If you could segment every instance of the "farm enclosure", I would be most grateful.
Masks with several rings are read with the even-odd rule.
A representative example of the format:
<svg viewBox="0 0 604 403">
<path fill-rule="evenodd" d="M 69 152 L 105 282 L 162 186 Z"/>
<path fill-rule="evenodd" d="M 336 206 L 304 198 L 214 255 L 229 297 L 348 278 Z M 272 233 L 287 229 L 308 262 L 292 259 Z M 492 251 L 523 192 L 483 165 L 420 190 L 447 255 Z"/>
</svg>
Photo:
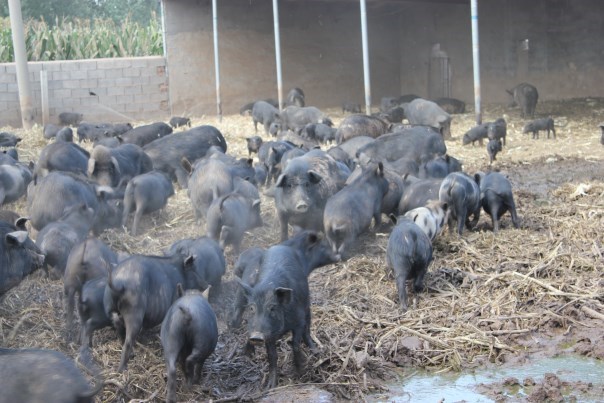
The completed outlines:
<svg viewBox="0 0 604 403">
<path fill-rule="evenodd" d="M 508 143 L 495 166 L 511 179 L 521 221 L 521 229 L 512 229 L 509 216 L 504 216 L 500 233 L 493 235 L 488 217 L 483 216 L 476 231 L 465 232 L 462 238 L 445 233 L 435 241 L 435 257 L 426 279 L 427 292 L 420 295 L 416 305 L 403 315 L 398 309 L 394 282 L 384 260 L 388 233 L 372 232 L 361 237 L 356 255 L 347 261 L 316 270 L 311 276 L 312 335 L 321 349 L 317 355 L 307 354 L 307 370 L 300 382 L 315 383 L 339 397 L 359 399 L 382 389 L 395 373 L 411 373 L 416 368 L 450 371 L 520 361 L 537 354 L 551 355 L 571 351 L 603 359 L 601 320 L 593 317 L 593 311 L 603 313 L 604 247 L 600 231 L 604 223 L 604 164 L 597 124 L 604 119 L 604 100 L 594 98 L 539 103 L 538 114 L 556 116 L 558 138 L 533 140 L 520 132 L 524 122 L 516 110 L 507 110 L 499 105 L 487 105 L 485 120 L 492 120 L 507 113 Z M 65 341 L 61 281 L 48 281 L 40 270 L 4 296 L 0 302 L 0 336 L 5 347 L 47 347 L 77 356 L 79 345 Z M 246 331 L 228 332 L 224 323 L 234 287 L 232 268 L 236 256 L 227 248 L 228 265 L 223 303 L 216 307 L 221 335 L 218 348 L 204 366 L 202 385 L 187 390 L 179 385 L 178 395 L 181 400 L 201 400 L 239 397 L 259 398 L 265 394 L 259 389 L 267 366 L 262 348 L 251 359 L 241 353 Z M 95 334 L 93 354 L 109 383 L 102 392 L 101 401 L 126 401 L 132 399 L 164 398 L 165 392 L 165 366 L 156 330 L 142 332 L 127 373 L 116 374 L 121 346 L 110 328 Z M 101 238 L 114 249 L 130 253 L 160 253 L 175 240 L 202 235 L 203 231 L 196 223 L 186 192 L 179 189 L 165 211 L 145 219 L 142 236 L 133 237 L 118 230 L 106 231 Z M 452 128 L 454 139 L 447 144 L 449 154 L 462 159 L 466 173 L 489 169 L 486 151 L 481 147 L 461 146 L 461 135 L 473 125 L 472 114 L 454 116 Z M 254 132 L 250 117 L 232 115 L 220 122 L 205 118 L 193 118 L 193 125 L 213 124 L 223 132 L 232 155 L 247 156 L 244 138 Z M 261 197 L 265 226 L 246 235 L 243 247 L 272 245 L 279 240 L 272 199 Z M 280 385 L 299 399 L 291 365 L 291 348 L 284 339 L 279 345 Z M 24 139 L 18 148 L 23 161 L 35 160 L 46 143 L 39 130 L 15 132 Z M 8 207 L 26 215 L 26 204 L 23 200 Z M 327 110 L 337 125 L 343 117 L 338 110 Z"/>
<path fill-rule="evenodd" d="M 506 89 L 526 80 L 539 88 L 541 99 L 550 100 L 601 95 L 604 90 L 604 45 L 599 39 L 604 33 L 600 17 L 604 9 L 604 3 L 597 0 L 572 1 L 568 0 L 480 0 L 479 17 L 482 101 L 486 103 L 506 102 Z M 367 15 L 372 104 L 379 105 L 380 97 L 414 93 L 422 97 L 439 97 L 429 92 L 433 47 L 445 52 L 448 63 L 444 68 L 451 91 L 447 95 L 472 103 L 474 94 L 469 0 L 367 0 Z M 295 86 L 305 89 L 307 103 L 321 108 L 336 107 L 345 102 L 362 102 L 364 95 L 360 10 L 358 0 L 328 1 L 285 0 L 279 2 L 280 37 L 284 92 Z M 241 105 L 252 100 L 270 97 L 277 98 L 273 14 L 271 0 L 232 0 L 218 3 L 218 36 L 223 110 L 227 114 L 235 113 Z M 211 0 L 163 0 L 166 58 L 170 80 L 170 100 L 173 114 L 213 114 L 215 110 L 215 83 Z"/>
</svg>

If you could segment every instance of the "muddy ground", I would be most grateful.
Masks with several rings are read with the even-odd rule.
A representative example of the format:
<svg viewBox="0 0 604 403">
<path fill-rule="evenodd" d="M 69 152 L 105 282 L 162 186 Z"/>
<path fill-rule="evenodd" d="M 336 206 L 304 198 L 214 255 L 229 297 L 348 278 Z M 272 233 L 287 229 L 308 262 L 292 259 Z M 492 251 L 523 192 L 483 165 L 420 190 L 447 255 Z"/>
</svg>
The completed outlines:
<svg viewBox="0 0 604 403">
<path fill-rule="evenodd" d="M 434 241 L 434 260 L 425 281 L 427 291 L 414 299 L 414 306 L 406 313 L 399 311 L 394 279 L 385 262 L 388 231 L 371 231 L 360 238 L 352 259 L 319 269 L 310 276 L 313 321 L 311 333 L 320 350 L 314 355 L 304 349 L 307 359 L 305 374 L 299 379 L 294 378 L 291 350 L 286 340 L 279 344 L 279 388 L 267 394 L 262 388 L 268 365 L 262 348 L 251 358 L 240 352 L 245 338 L 245 329 L 229 331 L 224 323 L 235 288 L 231 268 L 237 257 L 229 248 L 226 252 L 228 265 L 222 302 L 214 307 L 219 321 L 220 339 L 216 350 L 204 367 L 202 384 L 186 389 L 179 372 L 178 398 L 186 401 L 256 399 L 313 401 L 334 398 L 362 399 L 370 393 L 387 393 L 386 385 L 397 374 L 411 373 L 419 368 L 442 372 L 510 363 L 521 363 L 530 358 L 573 352 L 604 360 L 604 237 L 604 146 L 600 145 L 598 123 L 604 120 L 604 100 L 593 98 L 540 103 L 536 112 L 542 116 L 554 116 L 558 138 L 533 140 L 521 133 L 525 121 L 518 112 L 496 104 L 485 106 L 485 122 L 504 115 L 508 123 L 508 143 L 492 168 L 505 173 L 511 181 L 521 221 L 520 229 L 513 229 L 509 215 L 503 216 L 501 233 L 492 234 L 490 218 L 483 213 L 477 227 L 459 237 L 446 232 Z M 52 348 L 77 358 L 79 346 L 65 338 L 61 281 L 51 281 L 40 270 L 0 298 L 0 342 L 2 346 Z M 106 382 L 99 401 L 160 401 L 165 395 L 166 374 L 157 328 L 142 332 L 126 373 L 117 373 L 121 345 L 110 328 L 95 333 L 93 356 Z M 109 230 L 100 237 L 118 252 L 159 254 L 175 240 L 202 235 L 205 228 L 197 226 L 185 191 L 178 190 L 164 211 L 149 216 L 142 225 L 144 234 L 134 237 L 120 229 Z M 461 137 L 474 123 L 473 114 L 455 115 L 452 126 L 453 140 L 447 142 L 448 153 L 462 160 L 466 173 L 490 170 L 485 147 L 462 146 Z M 244 138 L 254 133 L 251 117 L 225 116 L 221 123 L 214 117 L 193 117 L 193 124 L 212 124 L 220 129 L 227 140 L 230 154 L 247 155 Z M 242 247 L 274 245 L 279 239 L 272 200 L 262 196 L 264 226 L 247 234 Z M 35 160 L 45 144 L 40 127 L 30 131 L 2 128 L 25 138 L 19 146 L 21 160 Z M 25 200 L 6 206 L 26 216 Z M 328 110 L 336 125 L 344 117 L 340 111 Z M 484 392 L 496 396 L 497 385 Z"/>
</svg>

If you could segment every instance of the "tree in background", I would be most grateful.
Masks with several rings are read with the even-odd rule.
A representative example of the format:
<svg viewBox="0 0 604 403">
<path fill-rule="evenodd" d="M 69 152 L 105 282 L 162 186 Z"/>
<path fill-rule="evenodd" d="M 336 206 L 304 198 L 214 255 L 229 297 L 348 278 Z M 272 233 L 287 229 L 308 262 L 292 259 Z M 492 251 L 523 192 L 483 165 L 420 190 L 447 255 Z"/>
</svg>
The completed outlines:
<svg viewBox="0 0 604 403">
<path fill-rule="evenodd" d="M 50 24 L 54 24 L 58 20 L 65 18 L 76 18 L 89 19 L 93 18 L 112 19 L 114 22 L 119 23 L 128 17 L 130 21 L 138 22 L 143 25 L 149 25 L 151 18 L 157 18 L 160 14 L 159 0 L 21 0 L 23 20 L 31 19 L 44 20 Z M 8 17 L 8 0 L 0 0 L 0 17 Z"/>
<path fill-rule="evenodd" d="M 95 13 L 94 17 L 105 18 L 109 18 L 113 20 L 117 23 L 128 17 L 131 21 L 139 23 L 143 25 L 148 25 L 151 19 L 160 16 L 160 0 L 100 0 L 94 5 Z"/>
</svg>

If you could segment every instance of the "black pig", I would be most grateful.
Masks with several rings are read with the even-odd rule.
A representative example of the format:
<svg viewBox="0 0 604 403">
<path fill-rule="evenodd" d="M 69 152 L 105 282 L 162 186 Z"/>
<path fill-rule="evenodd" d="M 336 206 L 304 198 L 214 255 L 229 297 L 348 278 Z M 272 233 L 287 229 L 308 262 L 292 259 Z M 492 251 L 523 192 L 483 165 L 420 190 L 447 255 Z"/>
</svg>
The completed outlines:
<svg viewBox="0 0 604 403">
<path fill-rule="evenodd" d="M 405 312 L 408 306 L 406 288 L 406 280 L 412 279 L 415 293 L 421 292 L 424 288 L 423 284 L 425 275 L 432 260 L 432 247 L 430 239 L 419 226 L 417 226 L 409 217 L 399 217 L 396 224 L 391 233 L 388 242 L 386 254 L 388 265 L 393 270 L 396 281 L 399 299 L 402 308 Z"/>
<path fill-rule="evenodd" d="M 543 130 L 547 132 L 547 139 L 551 138 L 550 137 L 550 130 L 553 134 L 553 138 L 556 139 L 556 133 L 554 125 L 554 121 L 551 117 L 547 117 L 549 118 L 536 119 L 527 123 L 523 129 L 523 134 L 532 133 L 532 139 L 539 139 L 539 131 Z"/>
<path fill-rule="evenodd" d="M 219 242 L 220 246 L 224 249 L 228 245 L 233 245 L 235 253 L 238 253 L 244 234 L 246 230 L 262 226 L 262 220 L 260 214 L 260 200 L 251 200 L 237 193 L 230 193 L 214 200 L 208 209 L 207 222 L 207 235 Z"/>
<path fill-rule="evenodd" d="M 450 114 L 461 114 L 465 113 L 466 106 L 464 102 L 458 99 L 452 98 L 442 97 L 444 98 L 439 98 L 435 100 L 435 103 L 441 107 L 444 111 Z"/>
<path fill-rule="evenodd" d="M 457 221 L 457 233 L 461 236 L 463 231 L 464 223 L 468 229 L 472 229 L 477 223 L 479 219 L 481 207 L 480 198 L 480 190 L 478 184 L 475 179 L 462 172 L 455 172 L 448 175 L 443 181 L 439 190 L 439 200 L 447 204 L 449 208 L 448 224 L 450 233 L 454 230 L 453 222 Z M 470 222 L 470 215 L 474 218 Z"/>
<path fill-rule="evenodd" d="M 44 147 L 41 152 L 34 169 L 34 179 L 42 178 L 52 171 L 60 171 L 71 172 L 86 175 L 90 153 L 76 144 L 69 142 L 54 142 Z"/>
<path fill-rule="evenodd" d="M 272 123 L 280 120 L 279 114 L 279 110 L 272 105 L 264 101 L 258 101 L 253 104 L 252 110 L 252 118 L 255 130 L 257 133 L 257 127 L 258 123 L 263 124 L 266 134 L 269 134 L 269 129 Z"/>
<path fill-rule="evenodd" d="M 73 142 L 73 130 L 69 127 L 65 127 L 63 128 L 57 132 L 56 137 L 56 141 L 71 142 Z"/>
<path fill-rule="evenodd" d="M 259 136 L 254 136 L 250 137 L 247 137 L 246 140 L 248 152 L 248 154 L 250 157 L 252 153 L 258 153 L 259 150 L 263 142 L 262 138 Z"/>
<path fill-rule="evenodd" d="M 534 117 L 534 115 L 539 95 L 537 89 L 533 85 L 526 83 L 520 83 L 511 90 L 505 90 L 512 98 L 510 105 L 510 107 L 519 106 L 521 109 L 521 115 L 523 118 L 530 117 Z"/>
<path fill-rule="evenodd" d="M 298 375 L 302 372 L 303 358 L 300 344 L 303 340 L 310 348 L 314 350 L 314 343 L 310 336 L 311 313 L 307 275 L 303 261 L 293 248 L 283 245 L 276 245 L 268 249 L 264 254 L 259 274 L 256 282 L 253 287 L 243 282 L 239 281 L 254 312 L 248 323 L 249 333 L 248 351 L 254 348 L 251 343 L 263 343 L 266 348 L 269 365 L 268 389 L 276 387 L 278 382 L 277 355 L 277 349 L 276 342 L 288 332 L 292 332 L 292 345 L 294 366 Z"/>
<path fill-rule="evenodd" d="M 29 237 L 27 232 L 20 229 L 11 223 L 0 221 L 0 267 L 3 267 L 0 271 L 0 296 L 20 283 L 23 278 L 43 266 L 45 257 L 42 252 Z"/>
<path fill-rule="evenodd" d="M 154 169 L 167 173 L 172 180 L 177 180 L 182 189 L 187 188 L 188 184 L 188 173 L 182 165 L 182 159 L 185 158 L 189 161 L 194 161 L 205 156 L 210 147 L 214 146 L 218 146 L 223 152 L 227 152 L 227 144 L 221 132 L 213 126 L 208 125 L 200 126 L 168 136 L 162 137 L 144 146 L 143 149 L 152 160 Z"/>
<path fill-rule="evenodd" d="M 477 173 L 474 178 L 480 183 L 481 200 L 481 204 L 484 210 L 492 218 L 493 231 L 496 233 L 499 229 L 499 220 L 508 210 L 511 214 L 512 222 L 515 228 L 519 228 L 519 222 L 513 197 L 511 184 L 506 177 L 497 172 L 490 172 L 485 175 Z"/>
<path fill-rule="evenodd" d="M 378 163 L 363 167 L 360 175 L 334 195 L 327 200 L 323 214 L 325 233 L 332 248 L 332 253 L 340 258 L 344 258 L 344 254 L 360 234 L 368 230 L 373 217 L 375 227 L 381 225 L 381 210 L 383 197 L 388 191 L 388 182 L 384 177 L 384 171 L 382 163 Z"/>
<path fill-rule="evenodd" d="M 199 291 L 193 290 L 183 291 L 179 284 L 177 293 L 179 297 L 172 305 L 166 314 L 161 327 L 160 336 L 167 368 L 168 376 L 166 402 L 176 402 L 176 362 L 180 363 L 188 385 L 199 382 L 202 367 L 205 361 L 214 350 L 218 340 L 218 331 L 216 317 L 211 307 Z"/>
<path fill-rule="evenodd" d="M 286 101 L 285 102 L 286 106 L 293 105 L 299 106 L 300 107 L 304 107 L 305 105 L 305 95 L 302 89 L 301 89 L 297 87 L 293 87 L 288 93 L 286 97 Z"/>
<path fill-rule="evenodd" d="M 70 206 L 66 208 L 62 217 L 57 221 L 52 222 L 45 226 L 38 234 L 36 239 L 36 243 L 46 256 L 45 264 L 50 267 L 49 272 L 55 278 L 62 278 L 66 269 L 68 257 L 73 247 L 80 242 L 85 239 L 92 226 L 94 217 L 94 210 L 85 204 L 79 204 Z"/>
<path fill-rule="evenodd" d="M 169 123 L 172 128 L 176 128 L 186 126 L 191 127 L 191 122 L 190 118 L 184 117 L 179 117 L 175 116 L 170 119 Z"/>
<path fill-rule="evenodd" d="M 335 161 L 331 156 L 320 150 L 312 150 L 304 155 L 290 160 L 275 184 L 275 205 L 280 223 L 281 233 L 280 239 L 284 242 L 288 237 L 288 224 L 319 231 L 323 231 L 323 211 L 328 198 L 341 189 L 350 173 L 348 169 Z"/>
<path fill-rule="evenodd" d="M 212 303 L 220 295 L 222 278 L 225 273 L 226 267 L 226 263 L 223 250 L 215 240 L 205 236 L 194 239 L 184 239 L 177 241 L 171 245 L 166 254 L 171 255 L 177 253 L 190 256 L 195 256 L 194 265 L 201 282 L 211 286 L 209 293 L 209 298 Z"/>
<path fill-rule="evenodd" d="M 390 128 L 390 123 L 376 116 L 360 115 L 351 115 L 342 120 L 335 134 L 336 144 L 340 145 L 344 142 L 358 136 L 366 136 L 376 138 L 388 132 Z"/>
<path fill-rule="evenodd" d="M 74 246 L 69 253 L 63 278 L 64 288 L 64 309 L 66 313 L 66 332 L 69 335 L 73 327 L 73 314 L 75 306 L 75 296 L 77 292 L 81 296 L 83 285 L 90 280 L 101 278 L 107 278 L 112 265 L 116 265 L 118 261 L 117 255 L 107 245 L 97 238 L 88 238 Z"/>
<path fill-rule="evenodd" d="M 499 140 L 503 140 L 503 145 L 506 145 L 507 124 L 504 118 L 498 118 L 493 122 L 487 123 L 487 136 L 490 141 L 494 139 Z"/>
<path fill-rule="evenodd" d="M 488 134 L 488 123 L 482 123 L 482 124 L 475 126 L 469 130 L 465 133 L 462 140 L 462 144 L 465 145 L 472 143 L 472 145 L 475 145 L 475 142 L 478 141 L 480 145 L 483 145 L 483 139 L 487 138 Z"/>
<path fill-rule="evenodd" d="M 96 181 L 99 185 L 113 187 L 117 187 L 122 181 L 126 182 L 138 175 L 151 171 L 153 168 L 153 163 L 149 157 L 140 146 L 133 144 L 123 144 L 115 148 L 109 148 L 102 145 L 95 146 L 90 155 L 88 160 L 87 171 L 89 177 Z"/>
<path fill-rule="evenodd" d="M 405 106 L 405 115 L 411 125 L 419 125 L 428 126 L 433 128 L 440 132 L 444 139 L 448 139 L 452 138 L 450 129 L 451 123 L 451 116 L 437 104 L 434 102 L 420 98 L 415 99 Z"/>
<path fill-rule="evenodd" d="M 107 283 L 107 277 L 99 277 L 85 282 L 81 290 L 78 303 L 78 310 L 81 326 L 80 342 L 82 346 L 87 346 L 92 347 L 92 340 L 94 331 L 102 328 L 111 326 L 112 322 L 105 312 L 104 305 L 104 294 Z"/>
<path fill-rule="evenodd" d="M 126 226 L 130 212 L 135 210 L 133 223 L 131 231 L 133 235 L 137 235 L 141 219 L 143 214 L 149 214 L 165 207 L 169 198 L 174 194 L 174 189 L 172 183 L 166 175 L 159 171 L 152 171 L 135 177 L 131 180 L 127 184 L 124 196 L 122 222 L 122 226 Z"/>
<path fill-rule="evenodd" d="M 124 342 L 118 372 L 125 371 L 136 337 L 142 328 L 151 328 L 161 323 L 173 302 L 177 297 L 176 292 L 177 284 L 182 284 L 185 289 L 202 287 L 198 276 L 195 272 L 193 257 L 176 254 L 168 257 L 133 255 L 121 262 L 110 275 L 104 296 L 104 305 L 106 313 Z"/>
<path fill-rule="evenodd" d="M 488 141 L 487 148 L 487 152 L 489 156 L 490 164 L 492 164 L 494 160 L 496 160 L 496 154 L 502 151 L 502 144 L 500 140 L 496 139 L 493 139 Z"/>
<path fill-rule="evenodd" d="M 80 371 L 72 360 L 59 351 L 36 349 L 12 349 L 0 348 L 0 379 L 2 379 L 2 401 L 7 402 L 72 402 L 91 403 L 95 401 L 94 396 L 103 388 L 103 383 L 100 378 L 96 379 L 96 386 L 92 390 L 86 378 Z"/>
<path fill-rule="evenodd" d="M 134 144 L 140 147 L 142 147 L 160 138 L 167 136 L 173 132 L 173 128 L 163 122 L 157 122 L 147 125 L 139 126 L 119 135 L 118 138 L 123 143 L 130 144 Z"/>
<path fill-rule="evenodd" d="M 83 114 L 79 113 L 71 112 L 61 112 L 58 117 L 59 119 L 59 123 L 64 126 L 78 126 L 81 122 L 83 119 Z"/>
</svg>

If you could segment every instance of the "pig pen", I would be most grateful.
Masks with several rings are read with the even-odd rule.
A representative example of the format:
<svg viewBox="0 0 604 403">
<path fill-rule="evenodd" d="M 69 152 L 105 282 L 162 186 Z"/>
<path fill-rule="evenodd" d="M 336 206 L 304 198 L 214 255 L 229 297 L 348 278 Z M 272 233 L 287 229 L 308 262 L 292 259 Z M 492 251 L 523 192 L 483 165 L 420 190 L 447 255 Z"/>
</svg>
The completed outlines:
<svg viewBox="0 0 604 403">
<path fill-rule="evenodd" d="M 245 327 L 235 331 L 227 330 L 226 319 L 236 286 L 231 269 L 237 257 L 227 248 L 227 266 L 221 302 L 215 306 L 220 332 L 218 346 L 203 367 L 201 384 L 187 389 L 179 368 L 177 393 L 178 401 L 296 400 L 341 399 L 361 400 L 372 394 L 387 391 L 387 382 L 421 368 L 436 372 L 456 371 L 522 361 L 530 355 L 550 356 L 568 352 L 604 359 L 604 242 L 604 146 L 599 144 L 600 131 L 597 125 L 604 120 L 604 100 L 592 98 L 538 103 L 536 115 L 554 117 L 558 138 L 546 140 L 543 132 L 537 141 L 522 133 L 524 122 L 518 110 L 487 104 L 483 120 L 490 121 L 505 115 L 508 125 L 507 144 L 492 167 L 510 178 L 521 224 L 514 230 L 508 213 L 502 218 L 500 233 L 493 235 L 490 219 L 483 211 L 477 228 L 460 237 L 445 230 L 434 242 L 434 259 L 425 278 L 426 291 L 417 298 L 410 293 L 410 308 L 404 315 L 399 309 L 394 278 L 385 261 L 388 232 L 370 232 L 360 237 L 352 259 L 315 270 L 310 277 L 312 321 L 311 333 L 320 351 L 314 355 L 305 347 L 306 367 L 301 380 L 294 377 L 291 348 L 286 337 L 278 343 L 279 387 L 267 392 L 261 387 L 269 370 L 263 346 L 251 358 L 241 353 L 246 337 Z M 0 299 L 0 340 L 3 347 L 20 348 L 32 347 L 59 350 L 76 359 L 80 344 L 65 341 L 62 281 L 50 281 L 40 269 Z M 117 373 L 122 345 L 113 329 L 107 328 L 94 333 L 93 358 L 106 383 L 97 401 L 160 401 L 166 398 L 166 369 L 157 328 L 143 331 L 137 340 L 127 372 Z M 100 238 L 115 250 L 130 253 L 160 254 L 176 240 L 204 235 L 205 229 L 197 225 L 186 191 L 177 187 L 176 195 L 170 199 L 167 208 L 142 220 L 139 236 L 133 237 L 118 228 L 104 232 Z M 453 116 L 452 128 L 453 140 L 447 141 L 448 153 L 463 160 L 464 171 L 472 173 L 489 170 L 486 146 L 461 146 L 462 135 L 475 123 L 472 113 Z M 192 117 L 192 125 L 211 124 L 219 128 L 227 140 L 230 154 L 247 156 L 245 138 L 254 134 L 252 117 L 233 115 L 219 121 L 213 116 Z M 272 199 L 262 196 L 263 227 L 247 233 L 241 248 L 277 244 L 279 233 Z M 10 130 L 24 139 L 18 147 L 21 161 L 35 160 L 46 143 L 40 126 L 32 131 Z M 25 199 L 4 207 L 27 215 Z M 341 111 L 327 110 L 336 125 L 345 117 Z"/>
</svg>

